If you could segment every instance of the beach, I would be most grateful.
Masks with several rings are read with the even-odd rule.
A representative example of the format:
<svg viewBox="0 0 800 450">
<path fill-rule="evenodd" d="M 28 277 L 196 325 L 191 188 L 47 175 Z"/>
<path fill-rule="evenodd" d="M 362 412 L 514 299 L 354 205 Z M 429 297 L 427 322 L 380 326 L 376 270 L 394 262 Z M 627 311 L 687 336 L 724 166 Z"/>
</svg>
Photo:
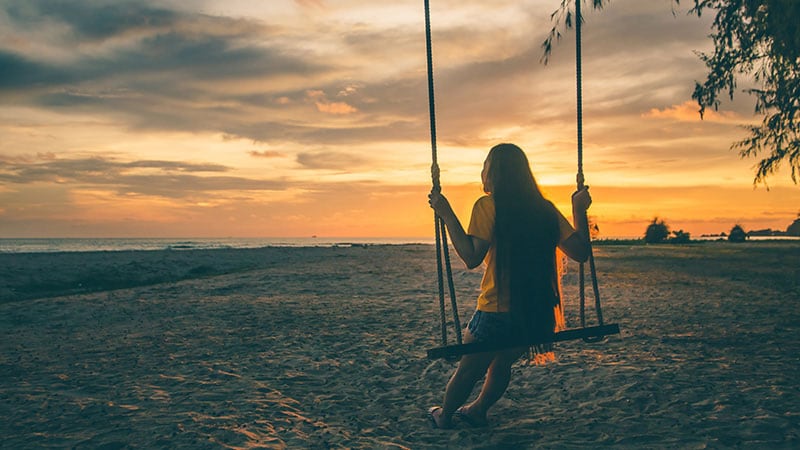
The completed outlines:
<svg viewBox="0 0 800 450">
<path fill-rule="evenodd" d="M 426 359 L 426 350 L 441 343 L 433 245 L 363 245 L 323 247 L 14 254 L 0 254 L 0 448 L 187 448 L 361 449 L 530 448 L 799 448 L 800 439 L 800 242 L 703 243 L 680 245 L 601 245 L 595 251 L 605 323 L 619 323 L 622 332 L 600 343 L 568 342 L 557 344 L 557 361 L 544 366 L 516 365 L 509 390 L 490 413 L 490 428 L 472 429 L 460 423 L 454 430 L 433 430 L 426 417 L 428 407 L 439 404 L 454 362 Z M 453 256 L 454 277 L 462 324 L 470 319 L 482 270 L 468 270 Z M 568 324 L 578 327 L 576 265 L 570 264 L 564 281 Z"/>
</svg>

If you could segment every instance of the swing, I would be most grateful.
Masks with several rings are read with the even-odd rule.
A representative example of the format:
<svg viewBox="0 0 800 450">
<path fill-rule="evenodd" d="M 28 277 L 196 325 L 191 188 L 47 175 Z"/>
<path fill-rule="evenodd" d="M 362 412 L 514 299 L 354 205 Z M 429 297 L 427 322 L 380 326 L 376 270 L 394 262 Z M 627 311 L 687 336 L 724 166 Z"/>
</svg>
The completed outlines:
<svg viewBox="0 0 800 450">
<path fill-rule="evenodd" d="M 442 218 L 434 214 L 440 320 L 441 324 L 441 346 L 427 350 L 428 359 L 452 358 L 468 354 L 502 350 L 516 347 L 533 346 L 578 339 L 588 343 L 596 343 L 604 340 L 606 336 L 620 333 L 618 324 L 604 324 L 596 272 L 594 257 L 590 242 L 588 259 L 595 302 L 595 308 L 598 325 L 587 327 L 585 309 L 585 270 L 584 263 L 579 264 L 580 328 L 569 329 L 557 332 L 546 342 L 476 342 L 463 344 L 460 323 L 448 247 L 448 242 L 445 224 Z M 576 74 L 577 96 L 577 190 L 584 188 L 582 134 L 582 91 L 581 68 L 581 25 L 580 0 L 575 0 L 576 10 Z M 432 167 L 438 169 L 435 115 L 433 66 L 429 0 L 424 0 L 426 36 L 428 88 L 432 162 Z M 447 279 L 456 338 L 456 345 L 447 345 L 447 320 L 445 310 L 445 294 L 444 281 L 445 277 Z M 435 190 L 441 189 L 438 170 L 433 170 L 432 185 Z"/>
</svg>

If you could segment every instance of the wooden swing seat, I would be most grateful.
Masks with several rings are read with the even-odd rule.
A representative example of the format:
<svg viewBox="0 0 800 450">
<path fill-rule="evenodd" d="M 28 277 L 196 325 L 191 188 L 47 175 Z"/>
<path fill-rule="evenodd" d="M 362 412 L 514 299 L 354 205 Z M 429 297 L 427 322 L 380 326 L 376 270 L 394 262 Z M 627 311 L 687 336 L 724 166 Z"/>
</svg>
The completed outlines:
<svg viewBox="0 0 800 450">
<path fill-rule="evenodd" d="M 451 345 L 434 348 L 427 350 L 427 357 L 431 359 L 456 357 L 468 354 L 497 351 L 517 347 L 523 347 L 541 344 L 545 344 L 545 342 L 530 342 L 519 344 L 514 344 L 490 342 L 476 342 L 470 343 Z M 570 329 L 555 333 L 552 342 L 558 342 L 579 339 L 601 338 L 608 335 L 619 334 L 620 330 L 618 324 L 607 324 L 598 326 Z"/>
</svg>

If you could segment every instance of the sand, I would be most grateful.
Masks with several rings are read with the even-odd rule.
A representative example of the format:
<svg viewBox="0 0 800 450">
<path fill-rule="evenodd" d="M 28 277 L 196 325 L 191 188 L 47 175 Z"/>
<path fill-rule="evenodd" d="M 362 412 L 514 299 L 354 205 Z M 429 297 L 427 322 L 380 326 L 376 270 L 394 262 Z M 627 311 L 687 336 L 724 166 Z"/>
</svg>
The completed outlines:
<svg viewBox="0 0 800 450">
<path fill-rule="evenodd" d="M 2 448 L 364 448 L 708 448 L 799 448 L 800 440 L 800 243 L 750 243 L 739 245 L 717 242 L 676 246 L 600 246 L 595 248 L 606 322 L 619 322 L 623 332 L 601 344 L 559 343 L 557 362 L 543 367 L 515 366 L 511 387 L 490 415 L 490 429 L 432 430 L 424 415 L 428 407 L 439 403 L 453 363 L 425 359 L 425 349 L 439 344 L 433 248 L 425 245 L 194 251 L 116 252 L 0 255 L 0 432 Z M 462 318 L 466 322 L 472 310 L 480 273 L 454 264 Z M 575 285 L 567 285 L 568 319 L 575 323 Z"/>
</svg>

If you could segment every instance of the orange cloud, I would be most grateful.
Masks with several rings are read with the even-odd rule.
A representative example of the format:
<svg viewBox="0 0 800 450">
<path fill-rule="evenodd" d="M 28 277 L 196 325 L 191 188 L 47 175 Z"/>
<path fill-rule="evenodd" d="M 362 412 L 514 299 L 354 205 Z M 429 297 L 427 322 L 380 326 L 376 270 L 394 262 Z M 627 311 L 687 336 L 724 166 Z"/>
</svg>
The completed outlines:
<svg viewBox="0 0 800 450">
<path fill-rule="evenodd" d="M 315 103 L 318 111 L 326 113 L 339 115 L 350 114 L 358 111 L 356 108 L 344 102 L 319 102 L 319 101 Z"/>
<path fill-rule="evenodd" d="M 264 151 L 252 151 L 248 152 L 251 156 L 259 158 L 275 158 L 287 156 L 281 152 L 275 151 L 266 150 Z"/>
<path fill-rule="evenodd" d="M 342 115 L 354 113 L 359 110 L 345 102 L 333 102 L 329 101 L 325 93 L 320 90 L 309 90 L 305 92 L 309 99 L 313 100 L 318 111 L 325 113 L 337 115 Z"/>
<path fill-rule="evenodd" d="M 681 104 L 675 105 L 662 109 L 654 108 L 643 114 L 641 117 L 651 119 L 669 119 L 684 122 L 695 122 L 702 121 L 724 123 L 740 123 L 745 122 L 743 118 L 734 112 L 730 111 L 716 111 L 712 109 L 706 109 L 701 120 L 699 112 L 699 106 L 694 101 L 688 100 Z"/>
</svg>

